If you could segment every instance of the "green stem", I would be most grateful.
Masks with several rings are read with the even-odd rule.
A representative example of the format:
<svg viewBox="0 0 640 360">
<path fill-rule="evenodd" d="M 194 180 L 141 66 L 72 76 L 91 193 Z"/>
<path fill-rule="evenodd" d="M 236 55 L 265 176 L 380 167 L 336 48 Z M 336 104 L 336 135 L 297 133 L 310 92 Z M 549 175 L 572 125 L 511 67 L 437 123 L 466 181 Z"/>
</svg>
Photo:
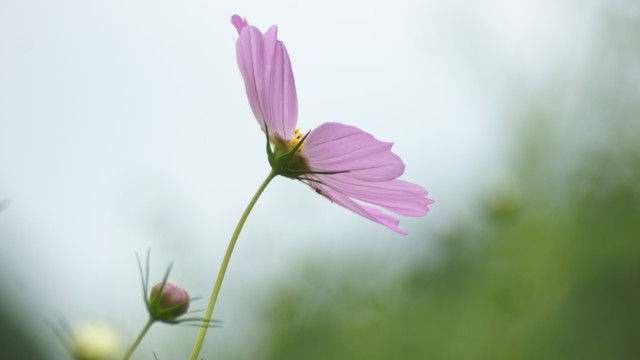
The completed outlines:
<svg viewBox="0 0 640 360">
<path fill-rule="evenodd" d="M 204 316 L 202 325 L 191 355 L 190 360 L 196 360 L 201 349 L 209 324 L 217 297 L 232 253 L 237 239 L 247 218 L 253 207 L 264 190 L 269 183 L 277 174 L 276 172 L 272 170 L 254 195 L 241 217 L 230 240 L 229 244 L 222 263 Z"/>
<path fill-rule="evenodd" d="M 143 329 L 135 341 L 125 355 L 124 354 L 123 360 L 128 360 L 131 356 L 134 351 L 140 343 L 143 338 L 153 323 L 154 319 L 151 316 Z"/>
</svg>

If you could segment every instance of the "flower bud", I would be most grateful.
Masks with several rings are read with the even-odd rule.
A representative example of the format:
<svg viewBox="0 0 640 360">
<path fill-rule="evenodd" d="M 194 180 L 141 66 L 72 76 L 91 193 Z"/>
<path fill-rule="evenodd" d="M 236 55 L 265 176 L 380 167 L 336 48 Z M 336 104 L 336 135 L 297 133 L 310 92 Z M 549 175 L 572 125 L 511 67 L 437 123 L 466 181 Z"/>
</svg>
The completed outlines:
<svg viewBox="0 0 640 360">
<path fill-rule="evenodd" d="M 188 311 L 189 303 L 189 297 L 187 292 L 183 289 L 171 282 L 160 282 L 152 287 L 151 294 L 148 305 L 151 316 L 158 320 L 171 322 Z M 162 291 L 159 295 L 159 293 L 162 288 Z"/>
</svg>

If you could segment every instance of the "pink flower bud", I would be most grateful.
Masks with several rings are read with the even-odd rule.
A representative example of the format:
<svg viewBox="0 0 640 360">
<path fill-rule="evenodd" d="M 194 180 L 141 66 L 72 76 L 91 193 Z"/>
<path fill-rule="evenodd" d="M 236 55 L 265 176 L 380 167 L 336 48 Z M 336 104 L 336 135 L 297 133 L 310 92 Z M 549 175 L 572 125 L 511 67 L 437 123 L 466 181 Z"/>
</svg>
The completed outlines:
<svg viewBox="0 0 640 360">
<path fill-rule="evenodd" d="M 171 322 L 180 316 L 186 313 L 189 307 L 189 295 L 185 290 L 176 285 L 171 282 L 164 283 L 164 288 L 162 282 L 158 282 L 152 289 L 148 305 L 151 316 L 158 320 Z M 162 292 L 159 296 L 158 294 L 162 287 Z"/>
</svg>

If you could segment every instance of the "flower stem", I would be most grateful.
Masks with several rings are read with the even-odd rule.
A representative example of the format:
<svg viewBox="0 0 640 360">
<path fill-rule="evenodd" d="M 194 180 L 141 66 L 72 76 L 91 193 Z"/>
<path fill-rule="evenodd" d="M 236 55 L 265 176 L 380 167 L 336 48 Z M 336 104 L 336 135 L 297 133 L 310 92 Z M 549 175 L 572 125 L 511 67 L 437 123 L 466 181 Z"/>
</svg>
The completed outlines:
<svg viewBox="0 0 640 360">
<path fill-rule="evenodd" d="M 131 356 L 134 351 L 140 343 L 143 338 L 155 320 L 151 317 L 150 317 L 145 326 L 135 341 L 124 356 L 122 360 L 128 360 Z"/>
<path fill-rule="evenodd" d="M 209 324 L 215 303 L 223 281 L 230 258 L 234 248 L 236 241 L 251 210 L 266 187 L 269 183 L 277 174 L 273 169 L 263 182 L 249 203 L 241 217 L 230 240 L 229 244 L 222 263 L 203 319 L 203 322 L 191 355 L 190 360 L 196 360 L 201 349 Z"/>
</svg>

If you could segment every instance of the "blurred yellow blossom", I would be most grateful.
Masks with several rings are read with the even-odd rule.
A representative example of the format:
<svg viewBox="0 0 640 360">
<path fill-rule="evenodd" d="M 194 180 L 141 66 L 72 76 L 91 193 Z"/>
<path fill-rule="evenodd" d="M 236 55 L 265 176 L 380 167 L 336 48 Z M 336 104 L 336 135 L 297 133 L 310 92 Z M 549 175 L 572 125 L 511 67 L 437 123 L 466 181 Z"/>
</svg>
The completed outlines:
<svg viewBox="0 0 640 360">
<path fill-rule="evenodd" d="M 117 358 L 120 353 L 121 347 L 121 340 L 119 335 L 110 327 L 104 323 L 92 322 L 86 322 L 77 327 L 72 330 L 72 342 L 70 345 L 70 349 L 74 358 L 78 360 L 105 360 Z"/>
</svg>

